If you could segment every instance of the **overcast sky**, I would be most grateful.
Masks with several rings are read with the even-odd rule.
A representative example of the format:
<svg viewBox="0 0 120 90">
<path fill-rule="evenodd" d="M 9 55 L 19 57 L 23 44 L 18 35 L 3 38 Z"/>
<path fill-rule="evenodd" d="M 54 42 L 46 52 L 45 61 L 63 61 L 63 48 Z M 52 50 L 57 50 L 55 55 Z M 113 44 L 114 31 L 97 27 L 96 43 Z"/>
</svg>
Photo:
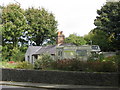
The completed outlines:
<svg viewBox="0 0 120 90">
<path fill-rule="evenodd" d="M 102 7 L 100 6 L 103 6 L 105 4 L 106 0 L 15 0 L 21 4 L 21 7 L 25 9 L 29 7 L 33 7 L 37 8 L 39 7 L 43 7 L 48 10 L 48 11 L 53 13 L 56 18 L 56 19 L 58 22 L 58 29 L 59 31 L 63 31 L 63 32 L 67 38 L 68 35 L 69 37 L 69 34 L 76 33 L 81 36 L 86 35 L 84 34 L 88 34 L 88 33 L 91 29 L 95 28 L 94 24 L 92 23 L 94 23 L 94 19 L 95 19 L 97 15 L 96 11 Z M 13 0 L 0 0 L 0 5 L 6 5 L 10 3 L 17 3 Z"/>
</svg>

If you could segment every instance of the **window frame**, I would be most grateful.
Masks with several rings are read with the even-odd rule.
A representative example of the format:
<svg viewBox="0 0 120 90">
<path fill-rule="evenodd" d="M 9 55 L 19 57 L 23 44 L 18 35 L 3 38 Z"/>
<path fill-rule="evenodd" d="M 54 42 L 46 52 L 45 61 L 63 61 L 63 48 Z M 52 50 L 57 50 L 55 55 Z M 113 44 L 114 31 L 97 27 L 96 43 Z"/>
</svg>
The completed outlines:
<svg viewBox="0 0 120 90">
<path fill-rule="evenodd" d="M 77 49 L 76 52 L 77 55 L 80 56 L 87 56 L 87 50 L 85 50 Z"/>
</svg>

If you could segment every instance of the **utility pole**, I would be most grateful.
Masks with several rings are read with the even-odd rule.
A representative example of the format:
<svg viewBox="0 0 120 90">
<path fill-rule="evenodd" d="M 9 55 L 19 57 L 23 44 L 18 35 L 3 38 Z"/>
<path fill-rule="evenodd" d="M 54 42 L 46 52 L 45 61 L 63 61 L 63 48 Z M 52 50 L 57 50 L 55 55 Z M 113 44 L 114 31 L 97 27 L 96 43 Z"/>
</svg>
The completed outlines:
<svg viewBox="0 0 120 90">
<path fill-rule="evenodd" d="M 92 40 L 90 40 L 90 45 L 92 45 Z"/>
</svg>

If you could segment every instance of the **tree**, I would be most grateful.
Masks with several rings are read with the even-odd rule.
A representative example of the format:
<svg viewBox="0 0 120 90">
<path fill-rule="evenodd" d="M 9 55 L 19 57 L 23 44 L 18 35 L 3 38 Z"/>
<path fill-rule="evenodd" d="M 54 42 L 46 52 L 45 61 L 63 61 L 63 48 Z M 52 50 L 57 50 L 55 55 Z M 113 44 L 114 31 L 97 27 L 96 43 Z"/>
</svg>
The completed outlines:
<svg viewBox="0 0 120 90">
<path fill-rule="evenodd" d="M 24 37 L 27 25 L 27 24 L 24 14 L 24 10 L 20 8 L 20 6 L 16 4 L 11 4 L 3 8 L 2 21 L 3 21 L 2 25 L 3 23 L 3 29 L 2 33 L 3 37 L 3 46 L 7 44 L 12 44 L 12 47 L 17 47 L 19 42 L 22 40 L 24 40 L 23 36 Z"/>
<path fill-rule="evenodd" d="M 106 32 L 99 30 L 95 28 L 96 29 L 91 30 L 88 35 L 85 35 L 84 38 L 87 42 L 87 44 L 99 45 L 102 51 L 109 51 L 114 47 L 112 47 L 108 38 L 108 36 Z"/>
<path fill-rule="evenodd" d="M 2 25 L 0 25 L 0 45 L 2 45 L 2 29 L 3 29 Z"/>
<path fill-rule="evenodd" d="M 108 2 L 99 10 L 97 10 L 97 13 L 98 15 L 95 20 L 94 23 L 97 27 L 96 28 L 104 32 L 106 32 L 109 37 L 108 37 L 111 42 L 112 47 L 114 47 L 114 48 L 110 50 L 117 50 L 119 49 L 120 51 L 120 2 Z"/>
<path fill-rule="evenodd" d="M 13 55 L 14 54 L 15 54 L 20 50 L 16 50 L 19 49 L 19 46 L 21 42 L 25 41 L 25 39 L 23 38 L 25 35 L 26 30 L 28 26 L 27 25 L 26 19 L 24 15 L 24 13 L 25 13 L 23 9 L 21 9 L 19 5 L 15 4 L 10 4 L 2 8 L 2 27 L 3 25 L 2 32 L 2 47 L 3 45 L 2 51 L 3 57 L 6 56 L 4 57 L 9 57 Z"/>
<path fill-rule="evenodd" d="M 2 16 L 2 6 L 0 6 L 0 25 L 2 22 L 2 18 L 1 20 Z"/>
<path fill-rule="evenodd" d="M 79 36 L 78 36 L 75 34 L 70 34 L 69 37 L 65 38 L 65 43 L 72 43 L 79 46 L 80 45 L 85 45 L 86 43 L 86 42 L 83 37 Z"/>
<path fill-rule="evenodd" d="M 2 24 L 2 18 L 1 20 L 2 16 L 2 6 L 0 6 L 0 45 L 2 45 L 2 27 L 3 29 Z"/>
<path fill-rule="evenodd" d="M 38 45 L 43 45 L 44 42 L 48 42 L 49 40 L 49 43 L 55 41 L 57 33 L 57 21 L 55 19 L 54 15 L 52 13 L 48 13 L 48 11 L 47 11 L 43 8 L 39 9 L 41 8 L 37 9 L 33 8 L 30 8 L 26 10 L 26 16 L 28 23 L 29 24 L 31 28 L 28 32 L 29 36 L 28 34 L 29 37 L 28 38 L 31 42 L 32 45 L 36 45 L 40 46 Z"/>
<path fill-rule="evenodd" d="M 18 55 L 23 55 L 20 53 L 25 53 L 26 50 L 28 45 L 29 45 L 29 41 L 31 41 L 32 45 L 44 45 L 42 44 L 47 43 L 51 44 L 54 43 L 57 35 L 57 21 L 55 19 L 54 15 L 52 13 L 48 13 L 44 8 L 40 9 L 28 8 L 30 9 L 25 10 L 20 7 L 20 5 L 14 4 L 9 4 L 9 5 L 1 7 L 0 8 L 2 8 L 2 18 L 1 15 L 0 13 L 0 17 L 3 19 L 1 20 L 2 22 L 0 26 L 0 30 L 2 30 L 2 56 L 6 59 L 12 60 L 17 58 Z M 0 33 L 1 35 L 1 31 Z"/>
</svg>

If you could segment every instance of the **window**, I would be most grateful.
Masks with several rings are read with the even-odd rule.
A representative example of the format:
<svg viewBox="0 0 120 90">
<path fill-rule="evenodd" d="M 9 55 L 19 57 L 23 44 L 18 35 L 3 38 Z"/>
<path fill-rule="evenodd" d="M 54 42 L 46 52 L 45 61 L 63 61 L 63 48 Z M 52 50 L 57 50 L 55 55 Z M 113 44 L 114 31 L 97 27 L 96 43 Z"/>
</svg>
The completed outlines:
<svg viewBox="0 0 120 90">
<path fill-rule="evenodd" d="M 62 56 L 62 51 L 58 51 L 58 56 Z"/>
<path fill-rule="evenodd" d="M 28 55 L 28 63 L 30 61 L 30 57 Z"/>
<path fill-rule="evenodd" d="M 80 56 L 87 56 L 87 50 L 76 50 L 77 55 Z"/>
<path fill-rule="evenodd" d="M 94 50 L 98 50 L 98 46 L 92 46 L 93 51 Z"/>
</svg>

